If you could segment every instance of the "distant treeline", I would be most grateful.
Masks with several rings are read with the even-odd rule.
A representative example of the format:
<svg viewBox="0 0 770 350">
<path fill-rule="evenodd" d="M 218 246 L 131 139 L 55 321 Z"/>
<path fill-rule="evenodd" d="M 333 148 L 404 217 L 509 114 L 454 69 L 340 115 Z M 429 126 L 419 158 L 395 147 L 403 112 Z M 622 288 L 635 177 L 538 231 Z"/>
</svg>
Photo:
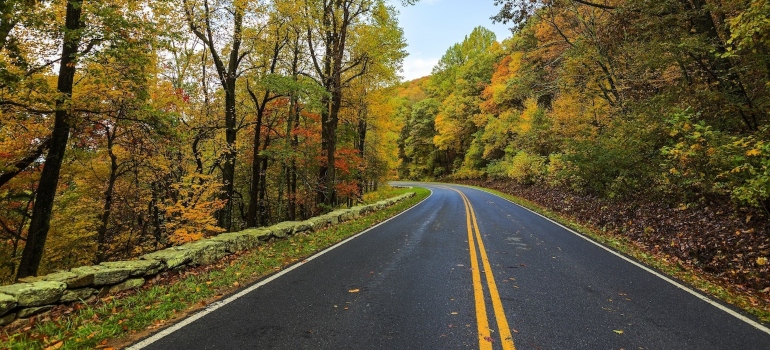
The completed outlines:
<svg viewBox="0 0 770 350">
<path fill-rule="evenodd" d="M 608 198 L 624 198 L 640 194 L 679 206 L 697 205 L 713 197 L 730 198 L 737 206 L 770 207 L 770 129 L 767 122 L 770 109 L 770 3 L 764 0 L 642 0 L 550 1 L 504 0 L 502 10 L 496 19 L 514 25 L 514 36 L 498 44 L 493 33 L 480 27 L 446 52 L 431 76 L 396 87 L 391 94 L 398 105 L 397 114 L 404 124 L 399 141 L 400 175 L 405 178 L 423 179 L 450 176 L 458 178 L 507 177 L 524 184 L 567 187 Z"/>
</svg>

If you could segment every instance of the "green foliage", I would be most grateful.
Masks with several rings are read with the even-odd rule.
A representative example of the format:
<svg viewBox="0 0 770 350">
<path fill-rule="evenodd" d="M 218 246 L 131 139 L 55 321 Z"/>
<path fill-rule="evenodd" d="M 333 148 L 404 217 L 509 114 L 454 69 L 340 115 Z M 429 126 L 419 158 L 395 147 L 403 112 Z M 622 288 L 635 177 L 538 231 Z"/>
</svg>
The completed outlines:
<svg viewBox="0 0 770 350">
<path fill-rule="evenodd" d="M 565 154 L 564 159 L 571 164 L 571 171 L 569 175 L 579 178 L 582 185 L 578 189 L 584 189 L 596 194 L 612 197 L 620 197 L 634 193 L 655 183 L 652 176 L 651 166 L 655 161 L 654 150 L 649 149 L 645 143 L 640 140 L 628 137 L 628 135 L 620 134 L 616 135 L 604 135 L 593 141 L 574 142 L 570 147 L 571 153 Z"/>
<path fill-rule="evenodd" d="M 685 199 L 696 199 L 701 195 L 723 191 L 724 187 L 719 178 L 720 174 L 724 173 L 729 166 L 726 150 L 723 146 L 728 143 L 728 136 L 708 125 L 702 120 L 697 120 L 698 115 L 693 115 L 691 111 L 682 111 L 672 115 L 668 121 L 670 127 L 671 145 L 662 148 L 661 153 L 664 158 L 663 166 L 665 171 L 663 175 L 664 180 L 683 192 Z"/>
<path fill-rule="evenodd" d="M 409 159 L 408 172 L 407 178 L 418 179 L 423 179 L 443 175 L 443 167 L 439 164 L 439 151 L 433 143 L 433 139 L 435 135 L 434 121 L 439 109 L 439 102 L 433 99 L 426 99 L 416 103 L 412 108 L 410 118 L 407 123 L 409 132 L 404 142 L 405 146 L 404 150 L 405 154 Z"/>
<path fill-rule="evenodd" d="M 439 102 L 439 108 L 435 118 L 435 135 L 432 142 L 439 150 L 444 151 L 441 173 L 434 171 L 435 175 L 445 175 L 463 167 L 478 168 L 478 164 L 465 164 L 467 148 L 480 146 L 476 133 L 479 129 L 476 116 L 481 113 L 481 93 L 490 80 L 494 71 L 494 66 L 500 55 L 500 45 L 496 42 L 494 33 L 482 27 L 477 27 L 461 42 L 450 47 L 435 68 L 427 84 L 429 96 Z M 475 141 L 477 146 L 471 146 Z"/>
<path fill-rule="evenodd" d="M 541 156 L 530 154 L 524 151 L 519 151 L 510 160 L 510 164 L 507 168 L 507 175 L 511 178 L 523 184 L 531 185 L 540 182 L 545 174 L 545 158 Z"/>
<path fill-rule="evenodd" d="M 741 205 L 766 206 L 770 193 L 770 145 L 767 141 L 768 128 L 764 127 L 755 133 L 741 136 L 729 135 L 710 126 L 689 111 L 675 113 L 669 120 L 673 144 L 662 148 L 661 153 L 664 157 L 664 179 L 689 197 L 694 197 L 712 194 L 723 195 L 730 195 L 735 202 Z"/>
<path fill-rule="evenodd" d="M 770 19 L 770 3 L 763 0 L 751 0 L 749 7 L 730 20 L 731 32 L 731 36 L 728 43 L 732 45 L 738 50 L 745 52 L 767 54 L 767 51 L 770 46 Z"/>
<path fill-rule="evenodd" d="M 735 140 L 732 145 L 744 152 L 741 154 L 735 151 L 729 161 L 735 166 L 729 173 L 723 173 L 722 176 L 731 182 L 727 186 L 732 188 L 732 198 L 740 204 L 744 204 L 763 207 L 766 211 L 770 209 L 768 201 L 770 197 L 770 142 L 768 142 L 768 128 L 761 128 L 758 134 Z"/>
<path fill-rule="evenodd" d="M 446 171 L 456 178 L 491 176 L 511 178 L 524 184 L 568 187 L 600 196 L 618 198 L 642 193 L 679 203 L 699 202 L 710 196 L 729 196 L 739 205 L 768 206 L 768 116 L 770 112 L 770 70 L 768 30 L 770 9 L 766 1 L 700 2 L 625 0 L 607 4 L 594 2 L 500 0 L 503 7 L 495 20 L 515 22 L 518 30 L 499 46 L 478 27 L 462 42 L 450 47 L 435 69 L 427 87 L 430 94 L 440 105 L 434 119 L 436 133 L 432 144 L 446 154 Z"/>
</svg>

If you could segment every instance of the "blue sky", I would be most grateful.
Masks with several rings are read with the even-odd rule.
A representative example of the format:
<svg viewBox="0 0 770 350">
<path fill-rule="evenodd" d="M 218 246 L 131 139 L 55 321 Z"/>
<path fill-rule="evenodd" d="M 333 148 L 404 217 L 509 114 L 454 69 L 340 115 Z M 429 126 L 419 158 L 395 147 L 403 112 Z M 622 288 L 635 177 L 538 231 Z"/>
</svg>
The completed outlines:
<svg viewBox="0 0 770 350">
<path fill-rule="evenodd" d="M 489 18 L 499 12 L 493 0 L 420 0 L 416 5 L 402 7 L 399 0 L 389 0 L 400 11 L 399 18 L 400 25 L 404 30 L 404 34 L 408 45 L 407 50 L 409 55 L 404 61 L 404 68 L 401 74 L 405 80 L 410 80 L 430 74 L 432 68 L 451 45 L 460 42 L 477 26 L 482 26 L 495 32 L 499 41 L 511 36 L 508 25 L 498 24 L 493 25 Z"/>
</svg>

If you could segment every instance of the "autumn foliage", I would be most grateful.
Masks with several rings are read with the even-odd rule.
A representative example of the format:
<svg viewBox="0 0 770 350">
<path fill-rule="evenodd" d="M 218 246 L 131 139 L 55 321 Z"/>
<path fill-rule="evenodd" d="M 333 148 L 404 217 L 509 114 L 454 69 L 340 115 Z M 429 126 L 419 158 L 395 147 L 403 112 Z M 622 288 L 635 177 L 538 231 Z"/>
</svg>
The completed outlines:
<svg viewBox="0 0 770 350">
<path fill-rule="evenodd" d="M 397 113 L 405 123 L 399 138 L 399 175 L 405 178 L 471 180 L 524 196 L 602 229 L 624 235 L 653 252 L 660 252 L 744 288 L 768 291 L 768 221 L 770 217 L 770 127 L 770 70 L 765 18 L 770 15 L 766 1 L 653 1 L 631 0 L 605 1 L 549 1 L 501 0 L 502 9 L 496 19 L 514 25 L 513 36 L 498 43 L 490 32 L 480 27 L 449 49 L 428 78 L 403 85 L 397 93 L 402 104 Z"/>
<path fill-rule="evenodd" d="M 378 89 L 396 81 L 405 45 L 393 11 L 383 0 L 305 1 L 212 1 L 208 0 L 115 2 L 72 0 L 50 3 L 11 0 L 0 7 L 0 283 L 12 282 L 31 237 L 46 237 L 38 273 L 110 260 L 131 258 L 150 251 L 250 226 L 268 225 L 285 220 L 299 220 L 342 205 L 352 205 L 385 180 L 397 161 L 395 153 L 388 153 L 399 129 L 390 122 L 389 102 Z M 41 185 L 41 174 L 54 150 L 65 150 L 50 211 L 34 209 Z M 62 71 L 74 72 L 71 94 L 62 91 L 61 75 L 55 71 L 64 47 L 77 52 Z M 53 115 L 66 116 L 59 125 L 69 137 L 65 143 L 52 146 Z M 330 33 L 342 33 L 338 51 L 325 51 Z M 315 69 L 327 59 L 343 69 L 328 71 Z M 47 230 L 29 232 L 30 222 L 36 218 Z M 321 25 L 333 17 L 342 19 L 336 26 Z M 334 119 L 334 129 L 323 123 Z"/>
</svg>

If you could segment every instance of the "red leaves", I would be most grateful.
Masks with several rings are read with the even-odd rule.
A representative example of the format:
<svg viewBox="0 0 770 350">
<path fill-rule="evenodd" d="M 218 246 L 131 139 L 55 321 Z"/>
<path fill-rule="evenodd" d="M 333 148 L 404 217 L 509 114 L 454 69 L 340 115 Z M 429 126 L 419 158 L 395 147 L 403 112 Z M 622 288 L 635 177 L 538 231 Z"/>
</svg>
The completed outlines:
<svg viewBox="0 0 770 350">
<path fill-rule="evenodd" d="M 354 197 L 358 195 L 360 188 L 356 181 L 344 181 L 335 185 L 335 189 L 340 196 L 347 197 Z"/>
<path fill-rule="evenodd" d="M 363 163 L 363 159 L 359 155 L 359 151 L 355 149 L 347 148 L 341 148 L 336 150 L 335 157 L 335 166 L 341 173 L 341 175 L 349 175 L 355 169 L 359 169 Z"/>
</svg>

